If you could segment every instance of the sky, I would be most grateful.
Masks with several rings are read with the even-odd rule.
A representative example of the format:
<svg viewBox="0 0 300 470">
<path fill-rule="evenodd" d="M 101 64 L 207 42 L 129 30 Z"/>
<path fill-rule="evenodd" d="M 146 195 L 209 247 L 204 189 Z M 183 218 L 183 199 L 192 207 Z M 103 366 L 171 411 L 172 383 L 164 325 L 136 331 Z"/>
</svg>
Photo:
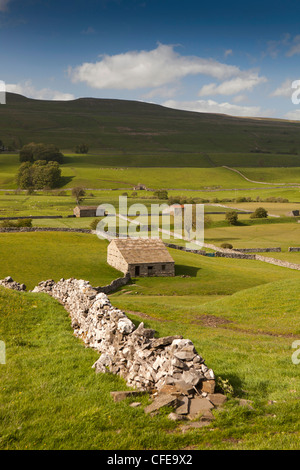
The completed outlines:
<svg viewBox="0 0 300 470">
<path fill-rule="evenodd" d="M 151 0 L 0 0 L 0 80 L 6 84 L 6 90 L 36 99 L 69 100 L 86 97 L 134 100 L 149 102 L 177 109 L 227 114 L 237 116 L 267 117 L 294 120 L 300 120 L 300 2 L 293 0 L 253 1 Z"/>
</svg>

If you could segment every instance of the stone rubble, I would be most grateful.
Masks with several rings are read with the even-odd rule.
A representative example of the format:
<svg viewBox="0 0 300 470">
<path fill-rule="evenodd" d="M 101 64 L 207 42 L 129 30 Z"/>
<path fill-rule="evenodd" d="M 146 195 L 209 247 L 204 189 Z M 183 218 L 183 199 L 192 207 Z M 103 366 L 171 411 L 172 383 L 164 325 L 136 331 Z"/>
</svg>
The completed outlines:
<svg viewBox="0 0 300 470">
<path fill-rule="evenodd" d="M 16 282 L 9 276 L 2 280 L 0 280 L 0 286 L 11 289 L 19 291 L 25 291 L 26 289 L 26 288 L 25 284 L 20 284 Z"/>
<path fill-rule="evenodd" d="M 66 280 L 62 279 L 57 283 L 53 280 L 42 281 L 33 289 L 32 293 L 47 293 L 60 302 L 70 314 L 72 328 L 75 336 L 81 338 L 85 345 L 96 350 L 100 353 L 100 357 L 92 366 L 98 374 L 108 372 L 120 375 L 135 392 L 112 392 L 112 398 L 117 401 L 142 392 L 151 393 L 152 403 L 145 408 L 145 412 L 151 414 L 156 413 L 162 406 L 170 406 L 175 409 L 177 419 L 194 419 L 198 416 L 206 414 L 226 400 L 225 396 L 215 393 L 215 378 L 213 370 L 206 365 L 204 360 L 197 352 L 192 341 L 179 335 L 156 338 L 154 329 L 145 328 L 143 322 L 136 327 L 124 312 L 114 307 L 110 302 L 106 294 L 101 292 L 101 288 L 93 288 L 88 281 L 71 278 Z M 13 281 L 6 280 L 6 284 L 12 285 Z M 210 418 L 213 419 L 212 412 Z"/>
</svg>

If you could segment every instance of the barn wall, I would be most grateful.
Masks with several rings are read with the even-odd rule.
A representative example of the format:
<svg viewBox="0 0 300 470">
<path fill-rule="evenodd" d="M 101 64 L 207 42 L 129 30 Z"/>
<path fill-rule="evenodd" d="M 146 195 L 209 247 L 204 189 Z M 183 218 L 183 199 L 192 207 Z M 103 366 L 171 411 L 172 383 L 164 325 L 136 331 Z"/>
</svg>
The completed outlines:
<svg viewBox="0 0 300 470">
<path fill-rule="evenodd" d="M 124 259 L 117 248 L 117 247 L 112 244 L 111 243 L 108 247 L 107 254 L 107 263 L 114 267 L 116 269 L 124 273 L 125 275 L 128 271 L 128 264 Z"/>
<path fill-rule="evenodd" d="M 162 276 L 174 276 L 175 274 L 175 267 L 174 263 L 140 263 L 138 264 L 129 264 L 128 269 L 128 271 L 131 277 L 136 277 L 135 270 L 135 266 L 139 266 L 140 271 L 139 276 L 141 277 Z M 163 264 L 165 266 L 165 270 L 162 269 Z M 151 271 L 147 268 L 152 267 Z"/>
</svg>

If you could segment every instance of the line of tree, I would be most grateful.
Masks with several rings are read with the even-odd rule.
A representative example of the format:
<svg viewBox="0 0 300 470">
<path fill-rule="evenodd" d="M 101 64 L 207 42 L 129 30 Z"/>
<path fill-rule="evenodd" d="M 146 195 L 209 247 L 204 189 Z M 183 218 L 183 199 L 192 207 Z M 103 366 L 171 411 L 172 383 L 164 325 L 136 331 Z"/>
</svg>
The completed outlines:
<svg viewBox="0 0 300 470">
<path fill-rule="evenodd" d="M 28 161 L 23 163 L 19 168 L 17 175 L 17 184 L 20 189 L 39 189 L 50 188 L 50 189 L 59 187 L 61 183 L 61 171 L 58 162 L 53 161 L 39 160 L 32 163 Z"/>
<path fill-rule="evenodd" d="M 80 144 L 76 145 L 75 150 L 74 148 L 75 152 L 75 153 L 80 154 L 87 154 L 89 150 L 89 148 L 87 144 L 83 143 Z"/>
<path fill-rule="evenodd" d="M 30 162 L 32 163 L 36 161 L 44 161 L 49 162 L 51 161 L 59 163 L 63 163 L 63 155 L 60 151 L 55 145 L 51 144 L 36 143 L 32 142 L 23 146 L 19 153 L 19 158 L 20 162 Z"/>
</svg>

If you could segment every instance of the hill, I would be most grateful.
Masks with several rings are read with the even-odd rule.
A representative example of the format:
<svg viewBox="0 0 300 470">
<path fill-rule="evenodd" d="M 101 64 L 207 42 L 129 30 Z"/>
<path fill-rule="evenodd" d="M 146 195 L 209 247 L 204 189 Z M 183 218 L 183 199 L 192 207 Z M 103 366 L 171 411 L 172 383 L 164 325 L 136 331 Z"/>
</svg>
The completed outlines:
<svg viewBox="0 0 300 470">
<path fill-rule="evenodd" d="M 86 98 L 82 98 L 71 101 L 47 101 L 31 99 L 7 92 L 7 104 L 0 106 L 1 139 L 7 145 L 12 145 L 17 148 L 32 141 L 50 143 L 54 143 L 65 152 L 71 152 L 77 144 L 84 142 L 89 145 L 90 153 L 98 153 L 124 156 L 140 155 L 141 162 L 150 155 L 168 158 L 174 162 L 174 166 L 186 166 L 182 157 L 190 162 L 188 166 L 208 167 L 229 164 L 236 166 L 300 166 L 300 122 L 292 122 L 281 120 L 242 118 L 216 114 L 200 113 L 176 110 L 153 104 L 134 101 Z"/>
</svg>

